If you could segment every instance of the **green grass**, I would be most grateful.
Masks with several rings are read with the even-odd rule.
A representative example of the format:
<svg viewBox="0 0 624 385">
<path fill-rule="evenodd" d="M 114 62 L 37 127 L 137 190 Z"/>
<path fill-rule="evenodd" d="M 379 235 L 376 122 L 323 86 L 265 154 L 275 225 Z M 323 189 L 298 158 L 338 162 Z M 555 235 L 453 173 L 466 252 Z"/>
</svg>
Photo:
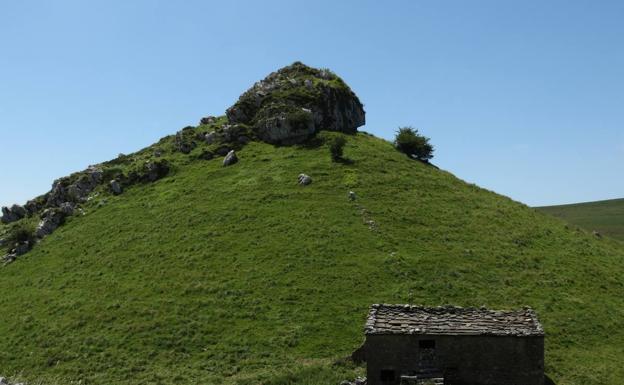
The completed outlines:
<svg viewBox="0 0 624 385">
<path fill-rule="evenodd" d="M 539 207 L 536 208 L 540 211 L 561 218 L 570 223 L 581 227 L 589 231 L 597 231 L 601 234 L 623 241 L 624 241 L 624 199 L 615 199 L 600 201 L 574 204 Z"/>
<path fill-rule="evenodd" d="M 344 156 L 351 161 L 333 163 L 327 147 L 277 147 L 254 142 L 239 151 L 239 164 L 223 168 L 220 159 L 201 161 L 190 155 L 168 155 L 174 169 L 170 175 L 152 184 L 136 185 L 117 197 L 102 192 L 85 207 L 86 215 L 74 217 L 25 256 L 0 270 L 0 337 L 0 363 L 3 374 L 20 373 L 24 378 L 49 383 L 79 381 L 83 384 L 333 384 L 362 374 L 364 369 L 334 362 L 347 356 L 363 342 L 363 327 L 369 304 L 383 302 L 516 308 L 529 304 L 537 310 L 546 331 L 546 372 L 559 385 L 620 384 L 624 374 L 624 282 L 624 249 L 619 242 L 567 227 L 562 221 L 458 179 L 451 174 L 411 160 L 394 150 L 391 143 L 363 134 L 349 137 Z M 305 188 L 296 184 L 299 173 L 309 174 L 314 182 Z M 357 201 L 348 200 L 349 189 L 357 192 Z"/>
</svg>

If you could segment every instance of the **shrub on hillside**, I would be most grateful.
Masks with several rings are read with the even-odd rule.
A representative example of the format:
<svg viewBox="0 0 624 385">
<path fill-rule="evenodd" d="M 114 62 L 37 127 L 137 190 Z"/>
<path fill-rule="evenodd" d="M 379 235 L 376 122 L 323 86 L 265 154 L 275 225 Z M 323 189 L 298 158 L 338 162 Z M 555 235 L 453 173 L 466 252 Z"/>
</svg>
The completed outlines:
<svg viewBox="0 0 624 385">
<path fill-rule="evenodd" d="M 27 242 L 33 244 L 36 238 L 35 235 L 35 228 L 33 224 L 22 220 L 12 225 L 8 231 L 4 240 L 5 246 L 9 249 L 13 248 L 17 244 L 22 244 Z"/>
<path fill-rule="evenodd" d="M 342 136 L 335 136 L 330 140 L 329 147 L 330 153 L 333 161 L 337 161 L 343 159 L 344 146 L 346 145 L 346 139 Z"/>
<path fill-rule="evenodd" d="M 434 149 L 432 145 L 429 142 L 430 139 L 418 133 L 418 130 L 408 126 L 409 127 L 400 127 L 396 134 L 394 144 L 397 149 L 409 156 L 414 157 L 422 161 L 426 161 L 432 158 Z"/>
</svg>

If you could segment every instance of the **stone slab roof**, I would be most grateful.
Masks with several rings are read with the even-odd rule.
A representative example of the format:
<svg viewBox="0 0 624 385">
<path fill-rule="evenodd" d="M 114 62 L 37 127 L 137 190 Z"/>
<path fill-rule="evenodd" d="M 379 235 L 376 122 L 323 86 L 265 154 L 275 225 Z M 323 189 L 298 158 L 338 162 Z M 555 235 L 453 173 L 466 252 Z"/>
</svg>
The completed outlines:
<svg viewBox="0 0 624 385">
<path fill-rule="evenodd" d="M 434 335 L 481 335 L 504 336 L 543 336 L 544 332 L 535 312 L 530 308 L 526 307 L 520 310 L 505 311 L 491 310 L 484 308 L 465 308 L 453 306 L 431 307 L 408 305 L 386 304 L 375 304 L 371 306 L 365 329 L 365 334 L 411 334 Z"/>
</svg>

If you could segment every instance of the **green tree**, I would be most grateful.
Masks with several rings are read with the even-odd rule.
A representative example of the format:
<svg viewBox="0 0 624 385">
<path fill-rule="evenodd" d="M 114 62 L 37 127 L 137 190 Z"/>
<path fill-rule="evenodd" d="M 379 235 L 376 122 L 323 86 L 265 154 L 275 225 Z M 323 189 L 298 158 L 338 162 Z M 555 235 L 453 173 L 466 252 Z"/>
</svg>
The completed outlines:
<svg viewBox="0 0 624 385">
<path fill-rule="evenodd" d="M 430 139 L 424 136 L 419 134 L 417 129 L 408 126 L 406 127 L 400 127 L 396 134 L 394 144 L 397 149 L 409 156 L 414 157 L 425 162 L 433 157 L 434 146 L 429 143 Z"/>
<path fill-rule="evenodd" d="M 330 140 L 330 144 L 329 148 L 331 156 L 333 161 L 337 161 L 342 159 L 343 158 L 344 146 L 346 145 L 346 141 L 345 137 L 341 136 L 335 136 Z"/>
</svg>

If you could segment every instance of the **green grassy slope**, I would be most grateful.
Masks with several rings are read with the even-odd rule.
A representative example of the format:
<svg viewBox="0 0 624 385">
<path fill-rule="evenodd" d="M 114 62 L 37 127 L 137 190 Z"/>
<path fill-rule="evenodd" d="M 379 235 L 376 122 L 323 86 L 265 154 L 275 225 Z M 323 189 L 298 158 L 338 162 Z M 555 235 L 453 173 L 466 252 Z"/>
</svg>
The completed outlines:
<svg viewBox="0 0 624 385">
<path fill-rule="evenodd" d="M 108 200 L 100 207 L 95 203 L 41 242 L 33 251 L 0 270 L 0 366 L 4 375 L 20 372 L 26 378 L 100 384 L 235 384 L 334 384 L 363 370 L 331 363 L 348 355 L 363 342 L 362 327 L 370 304 L 381 302 L 436 305 L 449 304 L 514 308 L 531 304 L 539 314 L 546 330 L 546 371 L 557 384 L 620 384 L 624 374 L 624 282 L 624 248 L 617 242 L 565 227 L 563 222 L 501 196 L 466 183 L 448 173 L 406 158 L 385 141 L 363 134 L 350 138 L 344 154 L 353 162 L 332 163 L 327 148 L 277 147 L 253 142 L 239 152 L 240 163 L 223 169 L 220 160 L 200 161 L 176 154 L 173 174 L 154 183 L 131 188 L 119 196 L 99 196 L 93 201 Z M 309 173 L 315 181 L 307 188 L 295 184 L 298 173 Z M 359 197 L 353 203 L 347 196 L 350 189 Z"/>
<path fill-rule="evenodd" d="M 624 199 L 614 199 L 610 200 L 574 204 L 538 207 L 537 209 L 548 214 L 556 216 L 590 231 L 595 230 L 602 234 L 624 241 Z"/>
</svg>

